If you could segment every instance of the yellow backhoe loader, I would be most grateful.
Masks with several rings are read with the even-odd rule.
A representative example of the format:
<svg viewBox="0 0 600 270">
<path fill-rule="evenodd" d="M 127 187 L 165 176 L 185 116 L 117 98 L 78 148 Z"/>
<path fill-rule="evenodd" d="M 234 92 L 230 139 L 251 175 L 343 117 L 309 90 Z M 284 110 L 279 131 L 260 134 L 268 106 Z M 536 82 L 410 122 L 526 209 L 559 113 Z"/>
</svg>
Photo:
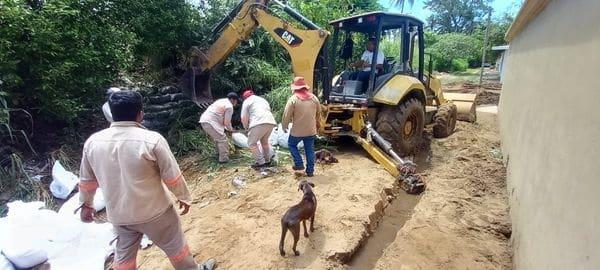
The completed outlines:
<svg viewBox="0 0 600 270">
<path fill-rule="evenodd" d="M 315 24 L 286 4 L 276 0 L 243 0 L 212 30 L 217 38 L 206 51 L 195 48 L 190 49 L 189 67 L 181 81 L 183 90 L 199 105 L 212 100 L 209 84 L 211 71 L 221 62 L 243 41 L 248 39 L 253 31 L 261 27 L 286 49 L 290 56 L 295 77 L 302 75 L 322 101 L 323 111 L 319 134 L 330 137 L 350 136 L 354 138 L 372 157 L 394 176 L 401 179 L 402 186 L 409 194 L 423 191 L 424 185 L 415 172 L 415 165 L 401 156 L 413 154 L 419 146 L 425 124 L 433 124 L 434 137 L 448 137 L 454 130 L 457 117 L 470 121 L 475 121 L 474 94 L 455 94 L 451 97 L 442 92 L 440 81 L 432 75 L 430 58 L 428 73 L 424 72 L 425 68 L 423 22 L 411 16 L 384 12 L 372 12 L 332 21 L 333 35 Z M 360 59 L 359 55 L 354 52 L 354 43 L 368 40 L 375 45 L 371 50 L 372 59 L 363 59 L 360 70 L 351 70 L 346 63 L 354 57 Z M 398 47 L 400 53 L 385 58 L 383 64 L 377 62 L 382 38 Z M 300 24 L 302 28 L 283 19 L 277 12 L 283 12 Z M 362 80 L 356 79 L 358 72 L 362 72 Z"/>
</svg>

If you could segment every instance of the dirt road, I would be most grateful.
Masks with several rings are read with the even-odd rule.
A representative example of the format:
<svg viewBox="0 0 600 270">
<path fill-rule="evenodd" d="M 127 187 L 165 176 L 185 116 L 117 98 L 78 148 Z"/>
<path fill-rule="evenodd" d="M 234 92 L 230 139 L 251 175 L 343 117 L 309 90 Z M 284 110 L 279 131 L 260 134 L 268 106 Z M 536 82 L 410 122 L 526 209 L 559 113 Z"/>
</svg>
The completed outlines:
<svg viewBox="0 0 600 270">
<path fill-rule="evenodd" d="M 183 217 L 183 226 L 192 252 L 198 261 L 211 257 L 217 259 L 220 269 L 345 269 L 352 256 L 365 241 L 381 216 L 394 186 L 394 179 L 360 150 L 354 147 L 337 155 L 341 163 L 318 168 L 317 176 L 313 178 L 318 204 L 316 219 L 316 231 L 307 239 L 302 236 L 298 245 L 301 255 L 297 257 L 291 255 L 292 236 L 288 235 L 286 243 L 286 258 L 278 254 L 278 243 L 280 236 L 280 218 L 287 208 L 300 200 L 302 194 L 296 190 L 298 180 L 285 171 L 265 179 L 247 168 L 230 168 L 209 176 L 203 173 L 189 160 L 182 162 L 185 174 L 197 199 L 189 215 Z M 405 203 L 414 204 L 401 212 L 409 217 L 415 204 L 415 211 L 395 237 L 387 235 L 388 241 L 365 254 L 364 262 L 351 261 L 356 265 L 376 265 L 376 269 L 510 269 L 511 260 L 508 244 L 510 225 L 508 221 L 504 179 L 505 173 L 501 162 L 491 150 L 499 148 L 497 129 L 488 123 L 472 124 L 460 122 L 457 126 L 457 131 L 449 138 L 431 141 L 431 151 L 417 159 L 428 184 L 427 190 L 420 199 Z M 141 269 L 171 269 L 169 262 L 161 251 L 154 247 L 140 253 L 138 261 Z M 228 193 L 235 189 L 230 182 L 236 175 L 245 178 L 248 186 L 230 199 Z"/>
<path fill-rule="evenodd" d="M 509 222 L 505 180 L 505 170 L 496 150 L 500 147 L 497 130 L 485 117 L 479 117 L 480 124 L 459 123 L 457 131 L 450 137 L 442 140 L 435 140 L 431 143 L 432 155 L 431 167 L 427 170 L 428 188 L 415 208 L 412 216 L 400 230 L 393 243 L 386 248 L 375 269 L 511 269 L 511 255 L 508 242 L 511 232 L 511 226 Z"/>
</svg>

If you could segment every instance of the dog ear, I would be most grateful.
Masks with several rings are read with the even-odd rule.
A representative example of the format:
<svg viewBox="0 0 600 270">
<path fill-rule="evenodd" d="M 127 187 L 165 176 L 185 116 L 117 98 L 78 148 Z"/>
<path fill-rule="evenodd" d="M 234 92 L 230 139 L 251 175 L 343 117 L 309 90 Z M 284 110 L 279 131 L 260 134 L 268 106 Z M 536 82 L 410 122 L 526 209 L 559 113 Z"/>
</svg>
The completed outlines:
<svg viewBox="0 0 600 270">
<path fill-rule="evenodd" d="M 315 184 L 312 182 L 308 182 L 308 183 L 311 187 L 315 187 Z"/>
</svg>

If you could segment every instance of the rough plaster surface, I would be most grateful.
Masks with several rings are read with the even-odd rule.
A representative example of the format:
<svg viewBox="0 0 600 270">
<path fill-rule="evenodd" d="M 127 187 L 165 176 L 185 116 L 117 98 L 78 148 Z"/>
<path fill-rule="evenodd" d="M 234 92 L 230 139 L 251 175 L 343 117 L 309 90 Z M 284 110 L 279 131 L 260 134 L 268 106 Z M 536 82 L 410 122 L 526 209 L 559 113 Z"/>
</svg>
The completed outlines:
<svg viewBox="0 0 600 270">
<path fill-rule="evenodd" d="M 541 14 L 528 25 L 511 43 L 499 111 L 503 152 L 508 165 L 508 189 L 513 227 L 514 266 L 518 269 L 600 269 L 600 85 L 598 80 L 600 71 L 600 1 L 573 0 L 569 1 L 552 1 Z"/>
</svg>

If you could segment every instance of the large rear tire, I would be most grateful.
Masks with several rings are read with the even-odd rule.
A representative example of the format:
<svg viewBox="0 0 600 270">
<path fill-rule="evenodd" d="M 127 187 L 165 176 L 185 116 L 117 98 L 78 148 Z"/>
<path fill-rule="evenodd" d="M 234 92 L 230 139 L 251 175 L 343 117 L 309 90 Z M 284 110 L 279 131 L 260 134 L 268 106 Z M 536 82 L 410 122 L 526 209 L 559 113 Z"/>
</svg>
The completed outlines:
<svg viewBox="0 0 600 270">
<path fill-rule="evenodd" d="M 397 153 L 402 156 L 409 155 L 415 153 L 420 144 L 424 126 L 424 108 L 421 102 L 417 99 L 411 98 L 396 106 L 385 106 L 380 110 L 376 124 L 376 131 L 381 134 L 383 138 L 390 142 Z"/>
<path fill-rule="evenodd" d="M 457 117 L 457 108 L 455 104 L 451 103 L 446 103 L 441 105 L 436 113 L 433 118 L 433 136 L 436 138 L 443 138 L 447 137 L 453 133 L 456 125 Z"/>
</svg>

